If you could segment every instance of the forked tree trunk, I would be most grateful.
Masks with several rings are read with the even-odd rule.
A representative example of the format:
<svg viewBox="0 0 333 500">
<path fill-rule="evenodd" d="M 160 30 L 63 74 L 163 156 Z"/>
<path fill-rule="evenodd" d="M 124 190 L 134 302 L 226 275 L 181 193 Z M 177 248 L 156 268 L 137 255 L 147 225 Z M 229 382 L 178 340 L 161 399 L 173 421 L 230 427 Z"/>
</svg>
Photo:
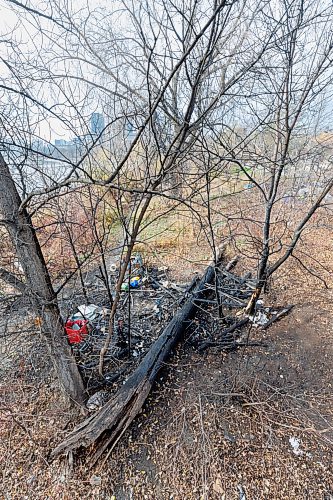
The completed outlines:
<svg viewBox="0 0 333 500">
<path fill-rule="evenodd" d="M 83 382 L 70 347 L 64 333 L 63 324 L 56 298 L 42 252 L 29 215 L 26 209 L 19 210 L 21 200 L 8 167 L 0 153 L 0 211 L 2 215 L 2 223 L 7 229 L 26 277 L 26 288 L 25 292 L 29 297 L 36 312 L 42 319 L 42 332 L 62 387 L 67 395 L 77 403 L 83 403 L 85 396 Z"/>
</svg>

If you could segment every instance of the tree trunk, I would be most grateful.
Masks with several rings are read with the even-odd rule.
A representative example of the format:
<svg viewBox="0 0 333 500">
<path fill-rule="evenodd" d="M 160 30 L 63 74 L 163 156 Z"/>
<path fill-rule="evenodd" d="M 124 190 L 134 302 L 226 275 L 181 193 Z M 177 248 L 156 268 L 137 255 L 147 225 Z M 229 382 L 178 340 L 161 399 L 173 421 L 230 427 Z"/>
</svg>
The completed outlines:
<svg viewBox="0 0 333 500">
<path fill-rule="evenodd" d="M 15 288 L 19 291 L 23 293 L 25 292 L 26 288 L 26 286 L 15 274 L 8 271 L 6 269 L 0 268 L 0 279 L 4 281 L 6 283 Z"/>
<path fill-rule="evenodd" d="M 56 298 L 42 252 L 28 212 L 24 209 L 20 210 L 21 200 L 7 165 L 0 153 L 0 210 L 3 218 L 2 222 L 7 229 L 26 277 L 26 291 L 36 312 L 42 319 L 42 331 L 53 362 L 62 387 L 67 395 L 77 403 L 82 403 L 85 398 L 83 382 L 70 347 L 64 333 L 63 323 L 58 306 Z"/>
</svg>

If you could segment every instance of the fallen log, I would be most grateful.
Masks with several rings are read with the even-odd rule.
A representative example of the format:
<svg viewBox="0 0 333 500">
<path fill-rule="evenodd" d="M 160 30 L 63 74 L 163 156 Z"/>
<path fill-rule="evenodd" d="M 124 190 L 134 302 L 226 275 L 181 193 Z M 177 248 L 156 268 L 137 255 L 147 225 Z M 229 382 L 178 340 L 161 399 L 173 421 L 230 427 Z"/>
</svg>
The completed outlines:
<svg viewBox="0 0 333 500">
<path fill-rule="evenodd" d="M 193 295 L 173 318 L 149 350 L 137 368 L 115 395 L 102 408 L 99 412 L 89 417 L 69 434 L 69 436 L 52 451 L 51 458 L 65 452 L 69 452 L 94 445 L 91 461 L 93 465 L 107 448 L 111 451 L 129 426 L 142 407 L 160 370 L 183 333 L 190 324 L 199 303 L 198 301 L 212 291 L 206 286 L 213 283 L 216 274 L 213 262 L 208 267 L 203 277 L 193 291 Z M 219 260 L 220 262 L 223 249 L 219 251 Z"/>
</svg>

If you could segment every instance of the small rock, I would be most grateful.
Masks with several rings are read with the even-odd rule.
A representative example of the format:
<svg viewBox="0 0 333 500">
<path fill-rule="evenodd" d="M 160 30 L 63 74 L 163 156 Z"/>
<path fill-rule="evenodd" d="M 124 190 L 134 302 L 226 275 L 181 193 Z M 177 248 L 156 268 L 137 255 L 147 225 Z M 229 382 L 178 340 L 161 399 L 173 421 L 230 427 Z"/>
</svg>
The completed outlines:
<svg viewBox="0 0 333 500">
<path fill-rule="evenodd" d="M 236 440 L 236 438 L 226 430 L 224 430 L 224 436 L 225 440 L 230 441 L 228 442 L 234 443 Z"/>
<path fill-rule="evenodd" d="M 100 476 L 92 475 L 94 476 L 91 476 L 90 480 L 90 484 L 93 486 L 100 486 L 102 482 L 102 480 Z"/>
</svg>

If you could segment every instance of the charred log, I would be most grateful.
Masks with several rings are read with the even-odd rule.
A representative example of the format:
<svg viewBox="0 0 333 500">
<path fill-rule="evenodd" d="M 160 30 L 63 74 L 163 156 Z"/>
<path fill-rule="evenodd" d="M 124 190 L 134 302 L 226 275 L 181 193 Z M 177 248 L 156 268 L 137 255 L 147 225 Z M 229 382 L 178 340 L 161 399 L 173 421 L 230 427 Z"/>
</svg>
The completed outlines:
<svg viewBox="0 0 333 500">
<path fill-rule="evenodd" d="M 51 454 L 53 458 L 61 453 L 76 450 L 94 445 L 94 451 L 91 459 L 94 464 L 106 449 L 112 450 L 141 409 L 161 368 L 175 346 L 191 323 L 194 316 L 200 299 L 210 292 L 208 285 L 213 284 L 216 273 L 215 268 L 212 263 L 207 269 L 205 274 L 195 288 L 191 297 L 169 323 L 147 353 L 138 367 L 112 399 L 108 401 L 100 411 L 87 419 L 75 429 L 71 433 Z"/>
</svg>

